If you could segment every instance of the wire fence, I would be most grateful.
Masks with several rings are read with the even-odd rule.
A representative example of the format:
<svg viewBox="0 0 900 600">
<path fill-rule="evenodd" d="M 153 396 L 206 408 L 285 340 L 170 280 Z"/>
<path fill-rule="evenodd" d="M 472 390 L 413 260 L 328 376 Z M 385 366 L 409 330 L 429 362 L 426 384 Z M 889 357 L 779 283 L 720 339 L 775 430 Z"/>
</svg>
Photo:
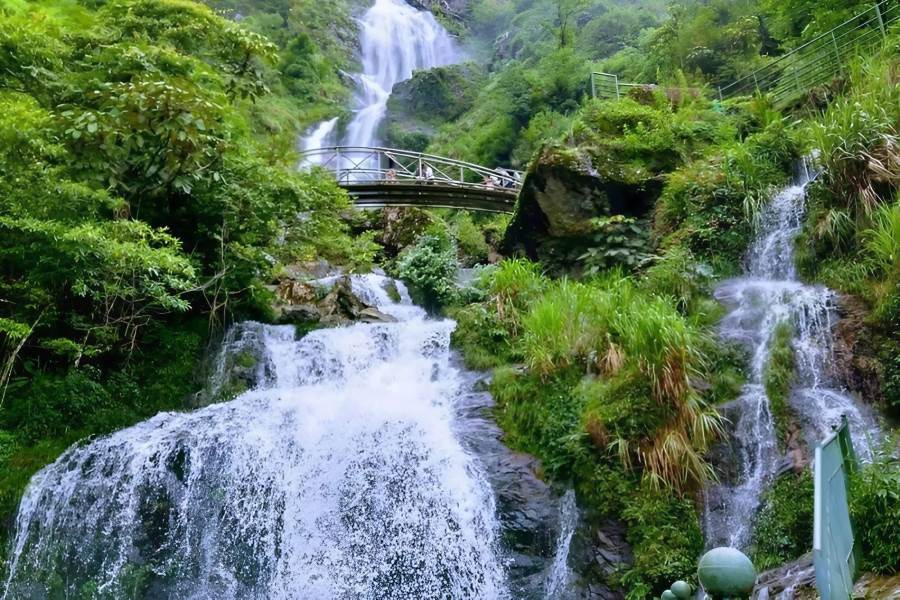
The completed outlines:
<svg viewBox="0 0 900 600">
<path fill-rule="evenodd" d="M 889 29 L 900 21 L 900 0 L 881 0 L 870 8 L 736 81 L 716 89 L 719 99 L 758 94 L 769 94 L 775 106 L 781 108 L 796 100 L 815 87 L 823 85 L 843 74 L 851 60 L 872 52 L 886 40 Z M 619 99 L 633 87 L 643 87 L 643 84 L 621 82 L 615 74 L 596 72 L 591 74 L 591 89 L 594 99 Z"/>
<path fill-rule="evenodd" d="M 718 89 L 720 99 L 763 93 L 771 94 L 774 106 L 782 107 L 789 104 L 815 87 L 825 84 L 842 74 L 851 60 L 861 55 L 871 52 L 885 41 L 889 28 L 900 20 L 900 0 L 883 0 L 831 30 L 820 35 L 741 79 Z"/>
</svg>

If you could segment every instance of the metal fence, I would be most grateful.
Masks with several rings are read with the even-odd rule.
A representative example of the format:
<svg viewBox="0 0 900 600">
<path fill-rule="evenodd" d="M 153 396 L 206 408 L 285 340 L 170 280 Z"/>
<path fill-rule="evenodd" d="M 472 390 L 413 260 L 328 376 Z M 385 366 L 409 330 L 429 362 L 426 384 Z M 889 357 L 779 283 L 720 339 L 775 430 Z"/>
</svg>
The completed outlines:
<svg viewBox="0 0 900 600">
<path fill-rule="evenodd" d="M 741 79 L 719 89 L 720 98 L 766 93 L 770 93 L 775 106 L 785 106 L 815 87 L 824 84 L 841 74 L 851 60 L 862 54 L 870 52 L 885 40 L 889 28 L 900 19 L 900 0 L 882 0 L 868 9 L 829 31 L 824 33 Z"/>
<path fill-rule="evenodd" d="M 816 585 L 823 600 L 847 600 L 851 598 L 857 563 L 854 536 L 850 518 L 848 500 L 848 477 L 857 467 L 846 417 L 840 427 L 817 446 L 815 451 L 814 474 L 814 512 L 813 557 L 816 575 Z"/>
<path fill-rule="evenodd" d="M 870 53 L 885 41 L 889 29 L 900 21 L 900 0 L 881 0 L 873 6 L 831 30 L 822 34 L 744 77 L 717 90 L 720 99 L 766 93 L 770 95 L 776 107 L 782 108 L 803 95 L 813 88 L 827 83 L 841 74 L 851 60 L 863 54 Z M 605 99 L 620 99 L 631 88 L 644 85 L 621 82 L 615 74 L 595 72 L 591 74 L 591 90 L 594 98 Z"/>
</svg>

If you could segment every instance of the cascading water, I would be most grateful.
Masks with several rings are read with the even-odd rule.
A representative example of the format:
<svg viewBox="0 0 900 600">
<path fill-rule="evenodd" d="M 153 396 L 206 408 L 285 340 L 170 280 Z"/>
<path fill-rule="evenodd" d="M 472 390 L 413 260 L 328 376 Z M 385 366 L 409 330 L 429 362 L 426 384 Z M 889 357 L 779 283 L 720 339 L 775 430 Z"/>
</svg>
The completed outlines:
<svg viewBox="0 0 900 600">
<path fill-rule="evenodd" d="M 386 113 L 387 103 L 394 85 L 411 78 L 415 70 L 428 69 L 453 63 L 459 61 L 460 53 L 452 38 L 429 11 L 417 10 L 402 0 L 376 0 L 359 21 L 362 71 L 353 76 L 357 88 L 354 97 L 353 116 L 340 143 L 344 146 L 370 147 L 379 145 L 378 129 Z M 327 138 L 321 134 L 325 127 L 329 136 L 334 132 L 335 121 L 328 121 L 315 127 L 301 142 L 303 150 L 320 149 Z M 365 156 L 351 157 L 355 169 L 366 169 Z"/>
<path fill-rule="evenodd" d="M 764 388 L 764 372 L 770 357 L 774 333 L 779 324 L 786 322 L 794 329 L 792 344 L 796 359 L 795 385 L 790 398 L 790 408 L 803 426 L 807 443 L 812 446 L 838 424 L 842 414 L 847 415 L 857 450 L 863 458 L 872 456 L 868 436 L 877 431 L 877 425 L 841 388 L 832 373 L 833 353 L 833 330 L 836 320 L 836 293 L 822 286 L 804 284 L 797 279 L 793 246 L 802 224 L 809 173 L 805 164 L 794 183 L 776 194 L 761 214 L 759 232 L 748 253 L 747 275 L 724 283 L 716 290 L 716 297 L 731 309 L 721 323 L 721 337 L 744 344 L 751 352 L 749 380 L 735 404 L 728 411 L 734 422 L 733 444 L 737 469 L 730 479 L 706 490 L 705 527 L 708 546 L 729 546 L 745 548 L 750 541 L 753 522 L 764 491 L 774 476 L 781 458 L 775 433 L 769 401 Z"/>
<path fill-rule="evenodd" d="M 485 464 L 510 463 L 510 453 L 499 445 L 499 432 L 484 421 L 465 382 L 467 374 L 454 366 L 448 344 L 454 322 L 428 319 L 398 283 L 401 301 L 391 301 L 384 276 L 354 276 L 354 293 L 397 319 L 396 323 L 360 324 L 312 332 L 298 340 L 293 327 L 244 323 L 228 334 L 213 380 L 220 379 L 229 354 L 244 352 L 254 355 L 257 387 L 230 401 L 187 413 L 165 413 L 130 428 L 73 447 L 32 479 L 19 509 L 3 600 L 56 597 L 209 599 L 448 598 L 511 598 L 510 560 L 500 541 L 505 513 L 551 514 L 535 505 L 500 511 L 493 488 L 535 485 L 510 466 L 486 471 Z M 532 571 L 557 563 L 549 553 L 526 561 Z M 543 598 L 546 577 L 516 598 Z M 484 461 L 470 449 L 480 445 Z M 477 408 L 479 415 L 460 416 Z M 568 544 L 571 533 L 558 536 Z M 510 501 L 499 491 L 500 504 Z"/>
<path fill-rule="evenodd" d="M 310 129 L 306 136 L 301 139 L 301 151 L 307 151 L 335 145 L 334 134 L 338 122 L 338 118 L 334 118 L 323 122 Z M 321 157 L 311 157 L 308 161 L 318 164 L 321 162 Z"/>
</svg>

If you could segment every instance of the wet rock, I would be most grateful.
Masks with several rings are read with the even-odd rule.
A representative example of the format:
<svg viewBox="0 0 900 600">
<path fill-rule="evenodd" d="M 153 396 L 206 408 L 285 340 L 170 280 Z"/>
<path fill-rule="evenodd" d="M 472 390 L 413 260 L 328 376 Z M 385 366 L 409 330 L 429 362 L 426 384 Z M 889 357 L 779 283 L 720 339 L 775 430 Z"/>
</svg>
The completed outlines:
<svg viewBox="0 0 900 600">
<path fill-rule="evenodd" d="M 877 335 L 866 322 L 869 310 L 861 300 L 853 296 L 844 294 L 839 297 L 838 311 L 841 318 L 836 325 L 834 333 L 834 375 L 850 390 L 856 393 L 870 404 L 884 405 L 884 391 L 885 367 L 877 355 L 876 346 Z"/>
<path fill-rule="evenodd" d="M 353 293 L 350 277 L 342 277 L 335 280 L 330 292 L 318 303 L 317 307 L 323 324 L 333 325 L 360 320 L 362 311 L 370 307 Z"/>
<path fill-rule="evenodd" d="M 756 586 L 753 591 L 751 597 L 755 600 L 774 599 L 784 592 L 793 593 L 795 598 L 801 597 L 802 591 L 814 588 L 815 582 L 815 572 L 813 567 L 811 554 L 808 554 L 797 560 L 774 569 L 762 573 L 758 576 Z"/>
<path fill-rule="evenodd" d="M 526 175 L 513 218 L 506 232 L 502 250 L 508 254 L 520 254 L 555 265 L 572 264 L 593 244 L 593 218 L 618 214 L 637 217 L 645 215 L 661 190 L 661 183 L 653 179 L 634 181 L 616 175 L 613 168 L 602 172 L 595 168 L 591 157 L 580 149 L 549 145 L 543 148 Z"/>
<path fill-rule="evenodd" d="M 397 322 L 396 318 L 380 311 L 376 308 L 372 307 L 367 307 L 359 312 L 359 316 L 358 317 L 361 322 L 368 323 L 380 323 Z"/>
<path fill-rule="evenodd" d="M 381 210 L 381 234 L 378 241 L 384 246 L 386 256 L 395 257 L 406 247 L 412 245 L 415 241 L 428 227 L 436 222 L 435 218 L 424 210 L 412 207 L 392 207 Z"/>
<path fill-rule="evenodd" d="M 486 78 L 482 68 L 472 63 L 467 64 L 446 66 L 425 70 L 416 71 L 410 79 L 395 85 L 388 103 L 385 121 L 385 140 L 388 146 L 424 152 L 442 124 L 452 121 L 474 106 L 477 96 Z"/>
<path fill-rule="evenodd" d="M 320 322 L 321 316 L 318 308 L 313 304 L 296 305 L 286 306 L 281 309 L 281 316 L 279 322 L 287 324 L 307 324 Z"/>
</svg>

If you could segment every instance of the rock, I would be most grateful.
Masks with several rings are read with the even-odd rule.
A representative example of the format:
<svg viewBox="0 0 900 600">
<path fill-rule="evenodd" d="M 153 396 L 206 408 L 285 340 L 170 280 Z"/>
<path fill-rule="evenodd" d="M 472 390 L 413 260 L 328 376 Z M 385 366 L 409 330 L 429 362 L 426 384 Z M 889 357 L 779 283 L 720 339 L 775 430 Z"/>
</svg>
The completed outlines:
<svg viewBox="0 0 900 600">
<path fill-rule="evenodd" d="M 302 304 L 298 305 L 291 305 L 282 307 L 279 322 L 289 324 L 305 324 L 318 323 L 321 319 L 321 315 L 315 304 Z"/>
<path fill-rule="evenodd" d="M 308 283 L 291 279 L 285 279 L 280 282 L 275 291 L 276 295 L 280 301 L 289 304 L 311 304 L 316 302 L 317 294 L 315 287 Z"/>
<path fill-rule="evenodd" d="M 395 257 L 406 247 L 412 245 L 415 241 L 428 227 L 436 222 L 435 218 L 430 214 L 422 209 L 411 207 L 390 207 L 381 210 L 381 235 L 379 241 L 384 247 L 386 256 Z"/>
<path fill-rule="evenodd" d="M 815 584 L 815 572 L 813 567 L 811 554 L 808 554 L 797 560 L 774 569 L 759 574 L 751 596 L 753 599 L 776 598 L 786 590 L 795 594 L 801 590 L 813 588 Z M 787 597 L 798 597 L 794 595 Z"/>
<path fill-rule="evenodd" d="M 389 99 L 384 123 L 385 139 L 388 146 L 415 151 L 424 151 L 441 125 L 454 120 L 473 106 L 485 80 L 484 70 L 472 63 L 416 71 L 409 80 L 396 84 Z"/>
<path fill-rule="evenodd" d="M 634 182 L 632 176 L 620 177 L 610 169 L 608 174 L 602 174 L 593 167 L 591 157 L 580 149 L 549 145 L 542 149 L 526 175 L 513 218 L 506 232 L 502 249 L 508 254 L 521 254 L 556 265 L 567 262 L 572 263 L 593 244 L 592 218 L 617 214 L 636 217 L 644 216 L 652 206 L 661 191 L 661 183 L 653 178 Z"/>
<path fill-rule="evenodd" d="M 319 302 L 317 306 L 323 324 L 335 325 L 359 320 L 362 311 L 370 307 L 361 300 L 353 293 L 350 278 L 345 276 L 337 279 L 328 295 Z"/>
<path fill-rule="evenodd" d="M 869 403 L 883 406 L 885 402 L 884 392 L 885 366 L 876 353 L 878 335 L 866 321 L 869 310 L 860 299 L 850 295 L 844 294 L 839 297 L 838 311 L 841 318 L 836 325 L 834 335 L 834 375 L 850 390 L 855 392 Z"/>
<path fill-rule="evenodd" d="M 372 307 L 368 307 L 359 312 L 359 321 L 367 323 L 376 323 L 397 322 L 396 318 L 380 311 L 376 308 Z"/>
</svg>

